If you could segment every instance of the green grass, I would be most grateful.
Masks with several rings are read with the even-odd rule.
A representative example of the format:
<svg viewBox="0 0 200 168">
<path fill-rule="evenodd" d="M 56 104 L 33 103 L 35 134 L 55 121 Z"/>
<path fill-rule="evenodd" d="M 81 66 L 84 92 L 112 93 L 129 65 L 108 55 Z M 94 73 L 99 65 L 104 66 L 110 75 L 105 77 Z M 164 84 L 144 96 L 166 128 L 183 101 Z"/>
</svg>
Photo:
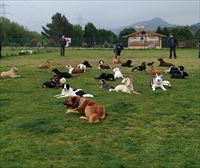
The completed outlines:
<svg viewBox="0 0 200 168">
<path fill-rule="evenodd" d="M 157 58 L 161 57 L 177 65 L 183 65 L 189 74 L 189 78 L 184 80 L 170 79 L 169 74 L 164 74 L 164 79 L 171 81 L 172 87 L 165 92 L 159 89 L 154 92 L 150 88 L 149 84 L 152 77 L 144 72 L 131 72 L 131 68 L 120 68 L 123 74 L 132 75 L 134 86 L 142 95 L 132 95 L 121 93 L 110 92 L 100 89 L 99 82 L 93 78 L 103 71 L 97 69 L 98 59 L 104 59 L 106 63 L 112 66 L 113 50 L 79 50 L 67 49 L 65 57 L 59 57 L 59 50 L 24 56 L 7 56 L 0 60 L 0 72 L 8 69 L 12 66 L 16 66 L 19 70 L 20 78 L 10 79 L 0 79 L 0 110 L 1 114 L 0 119 L 0 146 L 1 152 L 0 163 L 0 167 L 5 168 L 98 168 L 196 168 L 200 167 L 199 120 L 200 122 L 200 87 L 199 89 L 200 77 L 199 60 L 197 57 L 197 51 L 193 49 L 177 49 L 178 59 L 168 60 L 169 51 L 167 49 L 159 50 L 124 50 L 122 53 L 122 60 L 132 59 L 134 65 L 140 64 L 143 61 L 156 61 L 156 68 L 164 72 L 166 68 L 158 67 Z M 48 70 L 43 70 L 36 68 L 39 64 L 49 59 L 55 66 L 64 71 L 66 64 L 72 64 L 73 66 L 87 60 L 94 66 L 85 73 L 67 80 L 73 88 L 82 88 L 85 92 L 93 94 L 96 101 L 105 105 L 108 116 L 98 124 L 91 124 L 79 118 L 79 115 L 73 114 L 65 114 L 66 110 L 62 103 L 65 99 L 57 99 L 52 96 L 60 93 L 61 89 L 45 89 L 41 88 L 41 84 L 52 76 L 52 72 Z M 118 85 L 121 81 L 119 79 L 111 84 Z M 112 72 L 110 69 L 105 72 Z"/>
</svg>

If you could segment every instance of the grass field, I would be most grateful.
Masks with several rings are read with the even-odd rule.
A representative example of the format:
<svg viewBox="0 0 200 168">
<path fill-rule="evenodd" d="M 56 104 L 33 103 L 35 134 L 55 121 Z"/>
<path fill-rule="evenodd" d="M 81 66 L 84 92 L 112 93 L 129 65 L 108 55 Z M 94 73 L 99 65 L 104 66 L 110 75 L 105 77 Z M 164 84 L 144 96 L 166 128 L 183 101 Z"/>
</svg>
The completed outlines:
<svg viewBox="0 0 200 168">
<path fill-rule="evenodd" d="M 93 78 L 103 71 L 97 69 L 97 64 L 99 59 L 104 59 L 106 63 L 112 66 L 113 50 L 67 50 L 65 57 L 60 57 L 58 50 L 25 56 L 7 56 L 0 60 L 0 72 L 6 70 L 15 65 L 19 70 L 18 74 L 22 77 L 13 79 L 0 79 L 0 110 L 1 114 L 0 121 L 0 146 L 1 150 L 0 165 L 1 168 L 200 168 L 200 131 L 199 127 L 200 115 L 199 111 L 200 107 L 200 74 L 198 54 L 195 49 L 181 49 L 177 50 L 178 59 L 168 60 L 168 49 L 161 50 L 124 50 L 122 53 L 122 60 L 132 59 L 134 65 L 138 65 L 143 61 L 156 61 L 156 68 L 163 72 L 167 69 L 158 67 L 157 58 L 161 57 L 177 65 L 183 65 L 189 74 L 189 78 L 184 80 L 170 79 L 169 74 L 164 74 L 164 79 L 171 81 L 172 87 L 165 92 L 159 89 L 154 92 L 150 88 L 149 84 L 152 77 L 144 72 L 131 72 L 131 68 L 120 68 L 123 74 L 132 75 L 134 86 L 142 95 L 131 95 L 123 93 L 109 92 L 100 88 L 99 82 Z M 73 88 L 82 88 L 85 92 L 93 94 L 96 101 L 105 105 L 108 116 L 98 124 L 91 124 L 81 119 L 75 114 L 65 114 L 66 110 L 62 103 L 64 99 L 57 99 L 52 96 L 60 93 L 61 89 L 47 89 L 41 88 L 41 84 L 52 77 L 52 72 L 49 70 L 43 70 L 36 68 L 39 64 L 49 59 L 55 66 L 64 72 L 66 64 L 72 64 L 73 66 L 87 59 L 94 67 L 83 74 L 67 80 Z M 116 85 L 121 82 L 119 79 L 111 84 Z M 112 72 L 108 70 L 104 72 Z"/>
</svg>

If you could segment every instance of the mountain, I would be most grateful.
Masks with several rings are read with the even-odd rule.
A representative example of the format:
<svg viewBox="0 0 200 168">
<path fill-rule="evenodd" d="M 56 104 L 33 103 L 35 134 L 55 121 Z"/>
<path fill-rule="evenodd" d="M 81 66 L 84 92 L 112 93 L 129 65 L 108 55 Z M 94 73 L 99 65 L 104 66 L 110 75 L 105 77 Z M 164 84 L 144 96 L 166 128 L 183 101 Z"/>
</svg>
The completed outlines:
<svg viewBox="0 0 200 168">
<path fill-rule="evenodd" d="M 124 26 L 116 29 L 111 30 L 116 34 L 120 34 L 118 33 L 125 28 L 136 28 L 138 26 L 143 26 L 147 29 L 151 31 L 155 31 L 157 28 L 158 27 L 160 26 L 161 28 L 166 27 L 174 27 L 177 25 L 173 25 L 165 21 L 160 18 L 154 18 L 151 20 L 144 21 L 138 22 L 137 22 L 128 26 Z"/>
<path fill-rule="evenodd" d="M 193 24 L 187 28 L 189 28 L 189 29 L 192 33 L 196 33 L 200 28 L 200 23 L 195 23 L 197 24 Z"/>
</svg>

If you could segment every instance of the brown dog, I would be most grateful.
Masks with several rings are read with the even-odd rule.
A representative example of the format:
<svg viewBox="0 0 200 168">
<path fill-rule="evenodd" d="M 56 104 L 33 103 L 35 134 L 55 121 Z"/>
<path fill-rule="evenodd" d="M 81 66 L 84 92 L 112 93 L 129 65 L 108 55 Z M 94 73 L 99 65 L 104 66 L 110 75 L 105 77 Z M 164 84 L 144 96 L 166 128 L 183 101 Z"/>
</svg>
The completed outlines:
<svg viewBox="0 0 200 168">
<path fill-rule="evenodd" d="M 86 116 L 81 116 L 80 118 L 88 120 L 88 122 L 93 123 L 99 122 L 101 119 L 105 118 L 105 106 L 98 104 L 93 100 L 86 98 L 78 96 L 70 96 L 72 97 L 68 97 L 63 103 L 64 104 L 72 109 L 68 110 L 67 109 L 67 113 L 84 113 L 85 115 Z"/>
<path fill-rule="evenodd" d="M 39 65 L 38 68 L 43 69 L 52 69 L 53 67 L 54 66 L 50 63 L 51 62 L 47 60 L 46 62 Z"/>
<path fill-rule="evenodd" d="M 159 66 L 167 67 L 174 66 L 172 63 L 165 62 L 162 58 L 159 58 L 158 61 L 160 62 Z"/>
<path fill-rule="evenodd" d="M 113 64 L 118 64 L 122 63 L 120 59 L 120 56 L 116 56 L 118 57 L 113 59 Z"/>
<path fill-rule="evenodd" d="M 152 63 L 147 63 L 148 66 L 150 66 L 150 69 L 147 70 L 147 73 L 151 75 L 161 74 L 159 70 L 154 69 L 154 62 L 150 62 Z"/>
</svg>

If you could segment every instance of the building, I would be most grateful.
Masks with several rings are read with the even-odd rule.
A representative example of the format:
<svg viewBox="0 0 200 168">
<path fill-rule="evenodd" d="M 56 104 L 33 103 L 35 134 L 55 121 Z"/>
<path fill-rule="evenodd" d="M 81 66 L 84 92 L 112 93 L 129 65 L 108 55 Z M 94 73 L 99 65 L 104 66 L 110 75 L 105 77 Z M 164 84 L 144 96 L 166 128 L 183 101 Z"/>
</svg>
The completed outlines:
<svg viewBox="0 0 200 168">
<path fill-rule="evenodd" d="M 123 38 L 128 38 L 128 48 L 138 49 L 155 48 L 162 48 L 162 38 L 167 37 L 164 35 L 152 32 L 146 31 L 139 31 L 141 32 L 137 32 L 127 35 L 123 36 Z"/>
</svg>

